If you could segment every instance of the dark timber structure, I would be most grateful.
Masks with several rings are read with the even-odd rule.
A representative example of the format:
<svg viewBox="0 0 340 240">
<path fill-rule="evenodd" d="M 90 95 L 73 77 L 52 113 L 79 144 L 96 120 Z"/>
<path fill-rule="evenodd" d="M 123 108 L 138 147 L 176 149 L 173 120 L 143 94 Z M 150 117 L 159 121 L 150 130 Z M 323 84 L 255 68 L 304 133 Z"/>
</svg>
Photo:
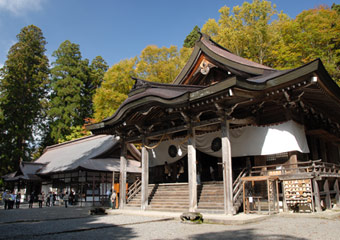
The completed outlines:
<svg viewBox="0 0 340 240">
<path fill-rule="evenodd" d="M 122 143 L 120 185 L 125 186 L 126 143 L 142 144 L 142 160 L 141 209 L 148 209 L 150 193 L 149 183 L 150 156 L 160 143 L 166 139 L 170 141 L 181 139 L 186 142 L 185 166 L 188 176 L 188 211 L 197 211 L 198 203 L 197 164 L 198 156 L 207 156 L 201 151 L 197 151 L 197 137 L 216 132 L 220 140 L 214 143 L 218 147 L 213 151 L 220 151 L 220 155 L 216 157 L 219 180 L 223 180 L 223 206 L 225 214 L 235 214 L 243 200 L 245 210 L 264 209 L 270 210 L 271 201 L 279 196 L 285 211 L 310 204 L 310 211 L 321 211 L 322 206 L 330 209 L 332 198 L 334 203 L 339 204 L 339 186 L 340 170 L 339 165 L 340 123 L 340 89 L 326 71 L 320 59 L 315 60 L 298 68 L 280 71 L 242 58 L 233 54 L 213 41 L 204 33 L 196 44 L 190 59 L 172 84 L 160 84 L 137 79 L 127 99 L 112 116 L 97 124 L 87 126 L 94 134 L 110 134 L 119 136 Z M 254 145 L 268 144 L 260 136 L 250 143 L 240 142 L 235 145 L 231 144 L 231 131 L 248 128 L 261 130 L 289 122 L 300 127 L 307 146 L 304 150 L 295 149 L 281 150 L 290 142 L 285 142 L 279 135 L 288 131 L 277 131 L 277 136 L 271 143 L 274 153 L 246 153 Z M 258 180 L 266 182 L 277 181 L 282 184 L 279 188 L 276 182 L 272 183 L 274 190 L 269 185 L 257 186 Z M 126 196 L 120 194 L 121 208 L 125 207 Z M 234 146 L 242 150 L 239 154 L 233 154 Z M 266 206 L 260 205 L 263 198 L 268 201 Z M 170 150 L 162 152 L 164 157 L 170 155 Z M 157 159 L 161 163 L 162 156 L 157 155 Z M 298 137 L 295 132 L 291 131 L 293 137 Z M 238 171 L 234 165 L 245 170 Z M 276 200 L 274 206 L 276 211 L 278 204 Z M 207 171 L 203 163 L 203 173 Z M 297 145 L 301 147 L 301 142 L 297 141 Z M 150 179 L 154 179 L 154 175 L 150 175 Z"/>
</svg>

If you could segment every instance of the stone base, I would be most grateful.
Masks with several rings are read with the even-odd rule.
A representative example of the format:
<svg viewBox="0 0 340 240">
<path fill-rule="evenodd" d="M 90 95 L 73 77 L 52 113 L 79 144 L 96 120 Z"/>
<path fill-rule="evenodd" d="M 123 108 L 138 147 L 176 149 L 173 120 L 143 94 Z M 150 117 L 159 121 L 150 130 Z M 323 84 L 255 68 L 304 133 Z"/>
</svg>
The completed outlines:
<svg viewBox="0 0 340 240">
<path fill-rule="evenodd" d="M 182 222 L 191 223 L 200 224 L 198 223 L 203 223 L 203 215 L 201 213 L 197 212 L 185 212 L 187 213 L 183 213 L 180 217 L 180 220 L 181 218 Z"/>
<path fill-rule="evenodd" d="M 104 208 L 100 208 L 101 207 L 97 208 L 94 208 L 89 211 L 90 213 L 90 215 L 105 215 L 107 214 L 105 209 Z"/>
</svg>

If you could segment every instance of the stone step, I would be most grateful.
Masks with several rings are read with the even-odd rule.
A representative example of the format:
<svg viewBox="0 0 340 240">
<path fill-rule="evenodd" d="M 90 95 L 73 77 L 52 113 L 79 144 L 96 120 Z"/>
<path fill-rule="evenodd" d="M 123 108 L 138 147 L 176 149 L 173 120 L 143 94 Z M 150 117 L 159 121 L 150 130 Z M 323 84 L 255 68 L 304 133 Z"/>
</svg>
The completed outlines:
<svg viewBox="0 0 340 240">
<path fill-rule="evenodd" d="M 224 204 L 223 203 L 219 204 L 215 203 L 217 204 L 198 204 L 198 208 L 213 209 L 222 209 L 224 208 Z"/>
<path fill-rule="evenodd" d="M 149 204 L 148 209 L 166 209 L 170 210 L 181 209 L 186 209 L 187 212 L 187 210 L 189 206 L 190 205 L 150 205 Z"/>
<path fill-rule="evenodd" d="M 175 199 L 175 201 L 172 199 L 161 199 L 157 198 L 159 199 L 152 199 L 150 202 L 150 204 L 159 203 L 173 203 L 178 204 L 189 203 L 189 198 L 185 199 Z"/>
<path fill-rule="evenodd" d="M 182 208 L 170 208 L 172 209 L 168 208 L 164 208 L 160 207 L 158 208 L 148 207 L 147 210 L 152 211 L 165 211 L 170 212 L 168 211 L 175 212 L 188 212 L 188 207 Z"/>
<path fill-rule="evenodd" d="M 154 191 L 161 192 L 189 192 L 189 189 L 174 189 L 176 188 L 172 189 L 162 188 L 161 189 L 157 189 Z M 155 192 L 152 190 L 150 191 L 149 189 L 149 192 Z"/>
</svg>

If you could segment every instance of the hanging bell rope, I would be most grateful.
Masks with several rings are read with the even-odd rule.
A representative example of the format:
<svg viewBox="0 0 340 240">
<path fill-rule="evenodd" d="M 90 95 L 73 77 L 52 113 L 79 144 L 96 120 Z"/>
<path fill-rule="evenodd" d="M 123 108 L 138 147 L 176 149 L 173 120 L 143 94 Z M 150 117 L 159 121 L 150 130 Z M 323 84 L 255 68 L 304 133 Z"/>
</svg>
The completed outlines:
<svg viewBox="0 0 340 240">
<path fill-rule="evenodd" d="M 151 150 L 152 149 L 154 149 L 158 147 L 162 142 L 166 134 L 163 134 L 160 140 L 156 145 L 152 146 L 150 146 L 144 145 L 144 147 Z"/>
</svg>

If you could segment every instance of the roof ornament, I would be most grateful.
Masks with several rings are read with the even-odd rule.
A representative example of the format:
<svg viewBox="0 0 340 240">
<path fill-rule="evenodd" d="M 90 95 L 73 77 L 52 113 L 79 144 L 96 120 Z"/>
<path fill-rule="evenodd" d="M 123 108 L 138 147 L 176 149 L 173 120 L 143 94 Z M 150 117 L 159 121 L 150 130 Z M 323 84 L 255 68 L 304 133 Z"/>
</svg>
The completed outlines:
<svg viewBox="0 0 340 240">
<path fill-rule="evenodd" d="M 211 67 L 212 67 L 216 66 L 214 65 L 207 60 L 205 59 L 204 58 L 200 64 L 200 71 L 203 75 L 207 75 L 209 72 Z"/>
<path fill-rule="evenodd" d="M 135 79 L 135 84 L 133 86 L 131 90 L 135 90 L 141 88 L 148 87 L 150 84 L 148 82 L 141 79 L 140 79 L 133 77 L 132 78 L 134 81 Z"/>
</svg>

